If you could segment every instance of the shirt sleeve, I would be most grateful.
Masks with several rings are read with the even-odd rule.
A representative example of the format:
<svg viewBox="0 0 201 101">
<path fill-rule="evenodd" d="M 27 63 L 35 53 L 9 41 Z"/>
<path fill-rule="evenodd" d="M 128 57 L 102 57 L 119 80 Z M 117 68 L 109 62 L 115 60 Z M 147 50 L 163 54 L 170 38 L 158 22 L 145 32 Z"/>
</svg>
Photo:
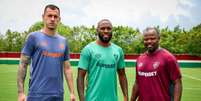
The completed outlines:
<svg viewBox="0 0 201 101">
<path fill-rule="evenodd" d="M 88 48 L 86 47 L 84 48 L 83 48 L 82 52 L 81 50 L 80 59 L 78 64 L 78 68 L 85 69 L 83 70 L 88 70 L 90 59 L 90 53 Z"/>
<path fill-rule="evenodd" d="M 65 43 L 65 47 L 64 56 L 64 61 L 71 59 L 70 58 L 69 50 L 68 41 L 66 39 Z"/>
<path fill-rule="evenodd" d="M 120 49 L 120 57 L 118 63 L 118 67 L 116 68 L 121 69 L 125 68 L 125 64 L 124 53 L 122 49 Z"/>
<path fill-rule="evenodd" d="M 170 78 L 171 80 L 175 80 L 179 78 L 181 78 L 181 74 L 180 70 L 179 65 L 175 57 L 174 56 L 170 56 L 168 59 L 168 67 Z"/>
<path fill-rule="evenodd" d="M 21 52 L 22 53 L 28 56 L 32 56 L 34 52 L 35 43 L 36 41 L 34 40 L 36 40 L 34 36 L 35 35 L 30 34 L 27 38 L 27 39 Z"/>
<path fill-rule="evenodd" d="M 138 66 L 138 60 L 137 58 L 135 65 L 136 63 L 135 72 L 135 78 L 137 82 L 138 80 L 138 68 L 137 70 Z"/>
</svg>

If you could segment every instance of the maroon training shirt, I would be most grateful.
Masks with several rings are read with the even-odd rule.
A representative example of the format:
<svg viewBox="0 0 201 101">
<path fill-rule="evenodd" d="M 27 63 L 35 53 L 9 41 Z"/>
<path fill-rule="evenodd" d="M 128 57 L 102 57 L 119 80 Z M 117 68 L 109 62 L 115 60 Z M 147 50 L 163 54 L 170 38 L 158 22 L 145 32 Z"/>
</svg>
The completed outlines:
<svg viewBox="0 0 201 101">
<path fill-rule="evenodd" d="M 171 92 L 173 89 L 171 91 L 171 85 L 173 85 L 173 81 L 179 78 L 181 78 L 181 74 L 179 68 L 179 66 L 176 59 L 171 53 L 164 49 L 158 49 L 157 51 L 151 54 L 145 53 L 142 55 L 137 59 L 136 72 L 136 79 L 138 84 L 139 90 L 139 96 L 138 100 L 141 101 L 170 101 L 171 99 Z"/>
</svg>

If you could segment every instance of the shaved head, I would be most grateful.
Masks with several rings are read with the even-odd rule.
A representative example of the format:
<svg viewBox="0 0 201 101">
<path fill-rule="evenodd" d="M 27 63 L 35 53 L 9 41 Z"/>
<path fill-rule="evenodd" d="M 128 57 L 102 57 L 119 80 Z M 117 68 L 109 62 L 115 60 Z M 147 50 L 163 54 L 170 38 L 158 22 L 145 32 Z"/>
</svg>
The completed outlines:
<svg viewBox="0 0 201 101">
<path fill-rule="evenodd" d="M 110 20 L 107 19 L 103 19 L 99 21 L 97 27 L 98 28 L 102 23 L 106 22 L 110 24 L 111 24 L 112 27 L 112 24 Z"/>
<path fill-rule="evenodd" d="M 97 30 L 97 34 L 98 36 L 100 41 L 107 44 L 107 42 L 108 44 L 112 37 L 112 22 L 111 24 L 110 20 L 106 19 L 103 19 L 99 21 L 97 25 L 96 32 Z"/>
</svg>

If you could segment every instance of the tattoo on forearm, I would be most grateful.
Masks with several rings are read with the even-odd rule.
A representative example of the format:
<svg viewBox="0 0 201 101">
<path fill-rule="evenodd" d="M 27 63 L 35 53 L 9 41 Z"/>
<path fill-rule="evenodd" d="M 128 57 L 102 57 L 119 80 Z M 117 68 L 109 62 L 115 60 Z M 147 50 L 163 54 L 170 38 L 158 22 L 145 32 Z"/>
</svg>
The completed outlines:
<svg viewBox="0 0 201 101">
<path fill-rule="evenodd" d="M 27 66 L 28 65 L 30 61 L 30 57 L 25 55 L 21 55 L 20 61 L 20 65 L 24 65 Z"/>
<path fill-rule="evenodd" d="M 18 92 L 19 93 L 24 92 L 24 83 L 26 76 L 27 67 L 29 63 L 30 57 L 23 55 L 21 55 L 19 66 L 17 77 Z"/>
</svg>

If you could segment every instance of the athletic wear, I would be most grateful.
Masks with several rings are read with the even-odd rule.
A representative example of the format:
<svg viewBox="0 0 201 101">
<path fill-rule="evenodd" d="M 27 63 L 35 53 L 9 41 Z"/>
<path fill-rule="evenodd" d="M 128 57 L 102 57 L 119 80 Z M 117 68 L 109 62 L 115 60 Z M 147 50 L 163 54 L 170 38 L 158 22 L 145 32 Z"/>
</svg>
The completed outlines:
<svg viewBox="0 0 201 101">
<path fill-rule="evenodd" d="M 34 32 L 29 35 L 26 43 L 25 44 L 23 50 L 22 48 L 22 53 L 26 55 L 31 57 L 30 74 L 29 88 L 29 92 L 28 97 L 29 99 L 29 96 L 38 95 L 46 95 L 63 96 L 63 65 L 64 61 L 69 60 L 69 53 L 67 44 L 67 40 L 63 37 L 57 34 L 53 36 L 49 36 L 41 32 Z"/>
<path fill-rule="evenodd" d="M 136 79 L 138 84 L 139 90 L 139 101 L 171 101 L 171 93 L 173 93 L 171 89 L 172 89 L 173 81 L 179 78 L 181 78 L 181 74 L 179 68 L 176 58 L 170 53 L 167 50 L 163 49 L 158 49 L 157 51 L 152 54 L 145 53 L 142 55 L 137 59 L 136 72 Z"/>
<path fill-rule="evenodd" d="M 82 50 L 80 59 L 78 67 L 82 69 L 87 70 L 88 76 L 87 74 L 88 82 L 88 86 L 86 91 L 86 95 L 85 97 L 86 101 L 116 101 L 118 100 L 117 93 L 117 79 L 116 77 L 117 69 L 123 69 L 125 66 L 124 58 L 124 54 L 121 48 L 118 46 L 112 43 L 111 44 L 109 47 L 104 47 L 99 45 L 95 42 L 92 42 L 89 44 Z"/>
<path fill-rule="evenodd" d="M 36 94 L 32 94 L 27 97 L 27 101 L 64 101 L 64 100 L 63 96 L 53 95 L 46 95 Z"/>
</svg>

